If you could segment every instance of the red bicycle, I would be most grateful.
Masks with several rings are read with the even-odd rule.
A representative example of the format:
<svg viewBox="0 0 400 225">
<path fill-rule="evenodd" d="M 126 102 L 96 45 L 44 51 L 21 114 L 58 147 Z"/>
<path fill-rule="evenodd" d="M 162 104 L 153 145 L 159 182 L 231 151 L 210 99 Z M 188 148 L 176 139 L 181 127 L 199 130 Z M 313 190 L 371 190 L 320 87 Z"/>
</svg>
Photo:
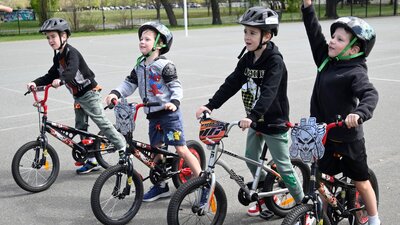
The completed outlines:
<svg viewBox="0 0 400 225">
<path fill-rule="evenodd" d="M 36 107 L 39 115 L 39 135 L 36 140 L 28 142 L 18 149 L 13 158 L 12 163 L 12 175 L 17 184 L 24 190 L 32 192 L 40 192 L 49 188 L 55 181 L 58 175 L 60 167 L 59 157 L 56 151 L 48 142 L 47 133 L 51 135 L 65 144 L 72 149 L 72 156 L 75 161 L 80 162 L 85 162 L 89 153 L 93 153 L 100 165 L 104 168 L 108 168 L 113 162 L 117 162 L 119 158 L 116 150 L 108 139 L 102 135 L 93 134 L 89 132 L 81 130 L 59 123 L 48 120 L 48 107 L 47 103 L 49 90 L 51 85 L 40 86 L 25 93 L 25 95 L 32 93 L 34 98 L 34 102 L 33 106 Z M 86 137 L 78 141 L 73 141 L 76 136 Z M 44 95 L 42 99 L 38 97 L 38 92 L 44 92 Z"/>
</svg>

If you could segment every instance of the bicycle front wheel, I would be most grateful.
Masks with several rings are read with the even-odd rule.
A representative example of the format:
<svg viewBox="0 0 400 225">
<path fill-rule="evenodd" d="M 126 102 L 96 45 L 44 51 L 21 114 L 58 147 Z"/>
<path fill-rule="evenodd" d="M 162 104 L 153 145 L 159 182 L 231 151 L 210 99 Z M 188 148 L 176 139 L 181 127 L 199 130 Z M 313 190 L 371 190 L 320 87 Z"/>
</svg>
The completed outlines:
<svg viewBox="0 0 400 225">
<path fill-rule="evenodd" d="M 288 192 L 285 193 L 274 195 L 275 196 L 263 198 L 268 209 L 274 212 L 274 214 L 281 217 L 285 217 L 291 209 L 292 210 L 296 205 L 296 202 L 293 196 Z M 309 190 L 310 170 L 308 166 L 300 160 L 292 159 L 291 161 L 294 170 L 297 174 L 299 181 L 302 185 L 304 191 Z M 265 179 L 263 192 L 264 191 L 268 192 L 282 189 L 286 187 L 283 181 L 277 177 L 270 173 L 268 173 Z"/>
<path fill-rule="evenodd" d="M 314 206 L 310 204 L 306 204 L 304 205 L 299 205 L 294 208 L 287 215 L 284 219 L 281 225 L 316 225 L 320 224 L 327 225 L 331 225 L 331 223 L 327 215 L 324 213 L 322 218 L 323 222 L 316 219 L 316 216 L 314 211 L 313 210 Z"/>
<path fill-rule="evenodd" d="M 51 145 L 47 144 L 47 149 L 43 149 L 39 141 L 32 141 L 27 143 L 18 149 L 13 158 L 11 168 L 13 177 L 16 183 L 23 189 L 30 192 L 40 192 L 45 190 L 49 188 L 55 181 L 58 175 L 60 165 L 58 156 L 55 150 Z"/>
<path fill-rule="evenodd" d="M 137 213 L 141 205 L 143 197 L 143 184 L 140 175 L 134 170 L 131 180 L 127 175 L 127 166 L 118 164 L 105 170 L 97 179 L 93 187 L 91 195 L 91 207 L 94 214 L 99 221 L 105 224 L 114 225 L 119 225 L 128 223 Z"/>
<path fill-rule="evenodd" d="M 225 193 L 221 186 L 217 181 L 215 188 L 215 190 L 212 196 L 209 210 L 205 209 L 204 213 L 200 212 L 200 208 L 199 204 L 201 196 L 200 195 L 203 189 L 209 187 L 206 177 L 203 176 L 191 179 L 188 182 L 181 185 L 171 199 L 168 207 L 167 218 L 168 225 L 194 225 L 199 224 L 203 225 L 207 224 L 214 225 L 222 225 L 225 219 L 227 211 L 227 201 Z"/>
</svg>

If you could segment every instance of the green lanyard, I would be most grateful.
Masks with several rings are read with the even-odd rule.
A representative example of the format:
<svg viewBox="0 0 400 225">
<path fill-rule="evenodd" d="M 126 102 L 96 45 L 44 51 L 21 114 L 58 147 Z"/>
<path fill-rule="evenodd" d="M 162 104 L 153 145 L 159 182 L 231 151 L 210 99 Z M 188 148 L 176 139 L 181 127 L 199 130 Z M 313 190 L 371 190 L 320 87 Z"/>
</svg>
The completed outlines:
<svg viewBox="0 0 400 225">
<path fill-rule="evenodd" d="M 364 52 L 360 52 L 356 54 L 344 56 L 343 55 L 346 51 L 350 49 L 357 40 L 357 37 L 354 37 L 350 43 L 338 54 L 339 55 L 333 58 L 337 60 L 337 61 L 341 60 L 345 60 L 355 58 L 364 54 Z M 323 62 L 318 69 L 318 72 L 321 72 L 326 65 L 326 64 L 333 59 L 328 56 Z"/>
</svg>

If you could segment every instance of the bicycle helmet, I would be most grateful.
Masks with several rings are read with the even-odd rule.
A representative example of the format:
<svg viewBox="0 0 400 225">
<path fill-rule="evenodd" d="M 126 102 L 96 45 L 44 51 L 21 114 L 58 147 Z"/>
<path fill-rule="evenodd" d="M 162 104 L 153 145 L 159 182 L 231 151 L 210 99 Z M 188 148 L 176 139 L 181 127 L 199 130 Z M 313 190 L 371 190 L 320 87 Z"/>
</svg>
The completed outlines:
<svg viewBox="0 0 400 225">
<path fill-rule="evenodd" d="M 239 23 L 243 25 L 249 26 L 256 27 L 262 30 L 263 31 L 271 32 L 272 34 L 276 36 L 278 32 L 279 22 L 279 15 L 274 11 L 269 8 L 259 7 L 252 7 L 247 10 L 239 19 Z"/>
<path fill-rule="evenodd" d="M 46 20 L 41 27 L 39 31 L 39 33 L 47 32 L 49 31 L 66 32 L 68 37 L 71 35 L 71 30 L 69 25 L 67 21 L 61 18 L 53 18 Z"/>
<path fill-rule="evenodd" d="M 347 16 L 349 17 L 342 17 L 338 19 L 332 24 L 330 30 L 332 36 L 333 34 L 338 27 L 342 27 L 346 30 L 352 33 L 355 38 L 356 36 L 362 46 L 361 47 L 361 51 L 364 52 L 366 58 L 368 56 L 372 49 L 375 43 L 376 35 L 375 31 L 374 30 L 368 23 L 361 19 L 357 17 Z"/>
<path fill-rule="evenodd" d="M 139 38 L 141 37 L 144 30 L 149 29 L 153 30 L 155 32 L 160 35 L 160 37 L 162 40 L 164 44 L 164 45 L 160 50 L 160 55 L 163 54 L 167 53 L 170 49 L 172 45 L 173 40 L 173 36 L 169 29 L 164 25 L 158 22 L 154 21 L 150 22 L 147 22 L 141 25 L 141 26 L 138 31 Z"/>
</svg>

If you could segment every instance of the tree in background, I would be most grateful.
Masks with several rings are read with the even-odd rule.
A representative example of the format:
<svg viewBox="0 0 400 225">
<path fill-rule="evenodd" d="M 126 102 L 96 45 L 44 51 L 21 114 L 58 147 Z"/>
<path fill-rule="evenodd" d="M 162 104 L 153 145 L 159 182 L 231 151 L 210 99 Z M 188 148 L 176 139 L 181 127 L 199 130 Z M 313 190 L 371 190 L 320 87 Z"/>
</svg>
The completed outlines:
<svg viewBox="0 0 400 225">
<path fill-rule="evenodd" d="M 340 0 L 326 0 L 326 14 L 325 16 L 330 19 L 334 19 L 338 18 L 337 11 L 337 5 L 339 1 Z"/>
<path fill-rule="evenodd" d="M 160 0 L 160 1 L 164 8 L 168 18 L 170 26 L 177 26 L 177 20 L 173 10 L 172 6 L 170 2 L 170 0 Z"/>
<path fill-rule="evenodd" d="M 212 17 L 212 24 L 215 25 L 222 24 L 221 16 L 220 15 L 220 11 L 219 7 L 218 0 L 211 0 L 210 3 L 211 1 Z"/>
<path fill-rule="evenodd" d="M 38 16 L 40 24 L 41 24 L 52 16 L 51 10 L 52 11 L 58 8 L 58 6 L 59 0 L 31 0 L 30 3 L 31 3 L 31 7 L 34 9 Z"/>
</svg>

